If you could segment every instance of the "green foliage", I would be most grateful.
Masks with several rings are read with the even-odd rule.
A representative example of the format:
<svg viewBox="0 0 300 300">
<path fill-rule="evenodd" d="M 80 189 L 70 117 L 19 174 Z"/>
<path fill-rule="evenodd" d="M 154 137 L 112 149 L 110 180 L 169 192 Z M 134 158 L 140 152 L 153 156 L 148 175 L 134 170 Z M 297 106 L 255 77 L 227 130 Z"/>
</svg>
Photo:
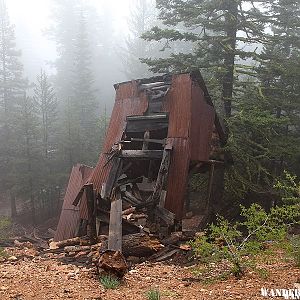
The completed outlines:
<svg viewBox="0 0 300 300">
<path fill-rule="evenodd" d="M 116 278 L 110 275 L 104 275 L 106 276 L 101 276 L 99 280 L 100 280 L 100 282 L 106 290 L 107 289 L 115 289 L 119 287 L 120 283 L 120 281 Z"/>
<path fill-rule="evenodd" d="M 291 236 L 290 242 L 291 248 L 289 252 L 293 259 L 297 267 L 300 267 L 300 237 L 298 236 L 293 236 L 292 238 Z"/>
<path fill-rule="evenodd" d="M 0 216 L 0 239 L 3 239 L 8 237 L 12 226 L 12 222 L 10 218 L 2 216 Z"/>
<path fill-rule="evenodd" d="M 294 204 L 299 203 L 300 201 L 300 181 L 297 180 L 297 176 L 291 174 L 285 170 L 282 178 L 276 180 L 274 187 L 280 192 L 282 199 L 285 203 Z"/>
<path fill-rule="evenodd" d="M 147 291 L 146 295 L 148 300 L 159 300 L 161 299 L 160 292 L 158 289 L 149 289 L 151 290 Z"/>
<path fill-rule="evenodd" d="M 248 208 L 241 206 L 241 215 L 244 219 L 239 222 L 231 223 L 226 219 L 219 217 L 216 223 L 210 225 L 205 235 L 199 237 L 191 243 L 196 256 L 202 262 L 208 265 L 212 263 L 219 263 L 223 260 L 228 261 L 231 265 L 231 273 L 238 277 L 242 276 L 247 267 L 255 268 L 255 255 L 263 251 L 265 247 L 265 243 L 271 241 L 275 243 L 284 241 L 286 239 L 288 226 L 299 222 L 300 216 L 300 212 L 298 208 L 292 205 L 280 207 L 274 207 L 268 214 L 263 208 L 257 204 L 253 204 Z"/>
<path fill-rule="evenodd" d="M 0 247 L 0 257 L 7 258 L 8 256 L 9 255 L 5 252 L 4 248 Z"/>
</svg>

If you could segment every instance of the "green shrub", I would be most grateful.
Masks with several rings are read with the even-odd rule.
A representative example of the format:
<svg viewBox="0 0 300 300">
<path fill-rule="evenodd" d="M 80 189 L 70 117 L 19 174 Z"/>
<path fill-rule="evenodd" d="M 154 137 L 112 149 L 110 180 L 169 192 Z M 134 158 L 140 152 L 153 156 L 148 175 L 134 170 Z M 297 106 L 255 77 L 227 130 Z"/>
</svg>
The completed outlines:
<svg viewBox="0 0 300 300">
<path fill-rule="evenodd" d="M 244 273 L 245 269 L 250 266 L 255 269 L 255 255 L 264 250 L 266 242 L 279 243 L 286 239 L 288 226 L 299 222 L 300 213 L 300 209 L 295 209 L 294 205 L 288 205 L 281 207 L 274 207 L 268 214 L 259 204 L 253 204 L 248 208 L 241 206 L 241 215 L 244 220 L 240 222 L 231 223 L 222 217 L 218 217 L 216 224 L 211 224 L 206 232 L 206 235 L 198 237 L 195 241 L 191 242 L 195 255 L 199 260 L 207 265 L 225 260 L 231 265 L 231 273 L 240 278 Z"/>
<path fill-rule="evenodd" d="M 8 237 L 12 226 L 12 222 L 10 218 L 4 216 L 0 216 L 0 239 L 4 239 Z"/>
<path fill-rule="evenodd" d="M 289 249 L 289 253 L 293 259 L 297 267 L 300 267 L 300 237 L 298 236 L 292 236 L 290 239 L 290 241 L 291 249 Z"/>
<path fill-rule="evenodd" d="M 159 300 L 161 299 L 159 290 L 157 289 L 151 289 L 147 292 L 146 296 L 147 294 L 147 300 Z"/>
<path fill-rule="evenodd" d="M 8 255 L 2 247 L 0 247 L 0 257 L 4 257 L 4 258 L 8 257 Z"/>
<path fill-rule="evenodd" d="M 120 281 L 116 278 L 110 275 L 100 276 L 100 282 L 106 290 L 107 289 L 115 289 L 120 286 Z"/>
</svg>

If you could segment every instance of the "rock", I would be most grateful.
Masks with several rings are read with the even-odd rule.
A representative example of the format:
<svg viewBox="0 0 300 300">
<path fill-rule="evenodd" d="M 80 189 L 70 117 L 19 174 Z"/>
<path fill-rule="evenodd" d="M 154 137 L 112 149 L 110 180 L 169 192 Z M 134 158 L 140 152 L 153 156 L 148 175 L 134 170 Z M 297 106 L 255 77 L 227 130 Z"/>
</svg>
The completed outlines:
<svg viewBox="0 0 300 300">
<path fill-rule="evenodd" d="M 9 261 L 16 261 L 19 259 L 15 256 L 11 256 L 6 259 Z"/>
<path fill-rule="evenodd" d="M 57 242 L 52 241 L 52 242 L 49 243 L 49 247 L 51 250 L 58 249 L 60 248 L 57 246 Z"/>
</svg>

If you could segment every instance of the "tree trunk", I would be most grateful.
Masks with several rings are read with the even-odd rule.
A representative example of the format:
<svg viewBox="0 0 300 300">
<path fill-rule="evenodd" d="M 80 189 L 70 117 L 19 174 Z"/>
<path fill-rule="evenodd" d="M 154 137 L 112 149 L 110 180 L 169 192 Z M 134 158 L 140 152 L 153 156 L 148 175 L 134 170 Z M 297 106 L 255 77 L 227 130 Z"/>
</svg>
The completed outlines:
<svg viewBox="0 0 300 300">
<path fill-rule="evenodd" d="M 222 99 L 224 107 L 225 115 L 227 118 L 231 116 L 232 112 L 232 101 L 234 78 L 235 52 L 236 48 L 237 23 L 238 15 L 238 2 L 235 0 L 228 0 L 228 11 L 225 16 L 226 24 L 226 28 L 224 29 L 226 32 L 226 38 L 227 44 L 226 42 L 225 49 L 226 53 L 224 59 L 225 74 L 224 75 L 222 85 Z"/>
<path fill-rule="evenodd" d="M 17 215 L 16 200 L 15 196 L 11 193 L 10 192 L 10 196 L 11 212 L 11 216 L 13 220 Z"/>
</svg>

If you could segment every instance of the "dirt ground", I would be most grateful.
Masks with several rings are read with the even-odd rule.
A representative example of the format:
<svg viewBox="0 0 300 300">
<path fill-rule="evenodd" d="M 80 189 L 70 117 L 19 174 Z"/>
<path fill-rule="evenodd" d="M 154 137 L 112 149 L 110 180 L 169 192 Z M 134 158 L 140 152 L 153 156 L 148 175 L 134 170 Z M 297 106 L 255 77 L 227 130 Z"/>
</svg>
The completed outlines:
<svg viewBox="0 0 300 300">
<path fill-rule="evenodd" d="M 66 263 L 60 258 L 54 255 L 43 255 L 36 253 L 28 253 L 28 255 L 17 257 L 12 257 L 10 261 L 1 261 L 0 266 L 0 299 L 7 299 L 24 300 L 35 299 L 39 300 L 46 299 L 71 299 L 102 300 L 132 300 L 147 299 L 146 294 L 149 289 L 159 289 L 162 299 L 175 299 L 198 300 L 209 299 L 213 300 L 240 299 L 268 299 L 261 296 L 261 288 L 293 289 L 300 287 L 300 270 L 293 265 L 292 261 L 285 259 L 279 254 L 267 259 L 263 258 L 259 265 L 264 268 L 268 274 L 263 276 L 255 272 L 248 272 L 243 278 L 239 280 L 231 276 L 225 280 L 208 284 L 197 280 L 194 271 L 197 266 L 179 266 L 170 261 L 162 263 L 154 263 L 146 262 L 133 266 L 120 286 L 114 290 L 105 290 L 99 281 L 93 268 L 85 264 Z"/>
</svg>

